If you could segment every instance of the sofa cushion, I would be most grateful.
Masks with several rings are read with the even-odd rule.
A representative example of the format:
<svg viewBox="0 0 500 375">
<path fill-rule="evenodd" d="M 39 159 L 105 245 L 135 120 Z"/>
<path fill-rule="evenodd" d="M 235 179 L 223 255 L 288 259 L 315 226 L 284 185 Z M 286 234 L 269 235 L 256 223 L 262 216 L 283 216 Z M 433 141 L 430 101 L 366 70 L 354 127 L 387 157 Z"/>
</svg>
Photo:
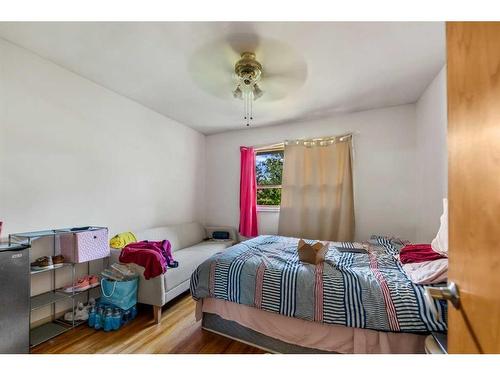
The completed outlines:
<svg viewBox="0 0 500 375">
<path fill-rule="evenodd" d="M 165 290 L 171 290 L 185 281 L 190 279 L 191 275 L 198 266 L 208 258 L 232 245 L 232 242 L 221 242 L 205 241 L 192 246 L 178 250 L 174 255 L 174 259 L 179 262 L 179 266 L 176 268 L 168 268 L 164 276 L 165 284 Z"/>
<path fill-rule="evenodd" d="M 177 233 L 177 237 L 179 242 L 179 248 L 175 250 L 182 249 L 198 244 L 206 238 L 206 232 L 204 227 L 200 224 L 196 222 L 190 223 L 185 223 L 177 225 L 170 227 Z"/>
<path fill-rule="evenodd" d="M 137 232 L 135 234 L 138 241 L 142 241 L 146 240 L 153 241 L 161 241 L 167 239 L 170 241 L 172 247 L 172 251 L 179 249 L 179 242 L 176 230 L 172 227 L 166 226 L 158 227 L 152 228 Z"/>
<path fill-rule="evenodd" d="M 160 241 L 166 239 L 170 241 L 172 247 L 172 251 L 176 251 L 196 244 L 202 241 L 206 236 L 205 228 L 201 224 L 194 222 L 190 223 L 185 223 L 169 226 L 156 227 L 137 232 L 135 235 L 139 241 L 147 240 L 154 241 Z"/>
</svg>

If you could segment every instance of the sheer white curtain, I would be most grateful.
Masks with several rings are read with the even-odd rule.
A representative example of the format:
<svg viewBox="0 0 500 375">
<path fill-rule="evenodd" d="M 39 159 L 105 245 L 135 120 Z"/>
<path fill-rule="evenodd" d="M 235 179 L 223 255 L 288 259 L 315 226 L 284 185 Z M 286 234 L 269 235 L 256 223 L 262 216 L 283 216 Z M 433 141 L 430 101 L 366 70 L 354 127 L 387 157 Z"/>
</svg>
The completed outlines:
<svg viewBox="0 0 500 375">
<path fill-rule="evenodd" d="M 341 241 L 352 241 L 354 237 L 354 210 L 352 172 L 352 136 L 348 136 L 327 138 L 319 140 L 303 141 L 290 141 L 285 143 L 282 189 L 278 234 L 286 236 L 320 240 Z"/>
</svg>

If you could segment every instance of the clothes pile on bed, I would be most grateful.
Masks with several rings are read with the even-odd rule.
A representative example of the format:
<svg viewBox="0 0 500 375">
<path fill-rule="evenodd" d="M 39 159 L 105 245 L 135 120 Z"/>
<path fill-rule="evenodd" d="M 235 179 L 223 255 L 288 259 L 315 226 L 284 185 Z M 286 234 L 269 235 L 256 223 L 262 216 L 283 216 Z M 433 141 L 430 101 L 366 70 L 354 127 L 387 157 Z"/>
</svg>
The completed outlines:
<svg viewBox="0 0 500 375">
<path fill-rule="evenodd" d="M 447 199 L 443 199 L 443 213 L 440 219 L 440 227 L 436 236 L 430 244 L 423 244 L 405 245 L 395 257 L 402 263 L 402 267 L 409 279 L 418 284 L 431 284 L 447 282 L 448 260 L 448 208 Z"/>
<path fill-rule="evenodd" d="M 297 250 L 298 239 L 278 236 L 260 236 L 236 245 L 226 251 L 214 255 L 196 269 L 191 278 L 191 293 L 194 299 L 214 298 L 245 305 L 291 317 L 328 324 L 338 324 L 350 327 L 396 332 L 421 333 L 432 331 L 446 331 L 446 304 L 436 300 L 435 304 L 439 317 L 433 315 L 424 298 L 424 287 L 414 283 L 408 278 L 399 260 L 395 257 L 406 244 L 399 241 L 374 235 L 368 243 L 366 252 L 340 251 L 336 249 L 349 247 L 347 243 L 329 243 L 324 262 L 314 265 L 300 262 Z"/>
<path fill-rule="evenodd" d="M 414 244 L 404 246 L 396 257 L 401 263 L 404 271 L 410 280 L 415 283 L 424 285 L 440 283 L 447 281 L 448 261 L 447 257 L 433 250 L 431 244 Z"/>
</svg>

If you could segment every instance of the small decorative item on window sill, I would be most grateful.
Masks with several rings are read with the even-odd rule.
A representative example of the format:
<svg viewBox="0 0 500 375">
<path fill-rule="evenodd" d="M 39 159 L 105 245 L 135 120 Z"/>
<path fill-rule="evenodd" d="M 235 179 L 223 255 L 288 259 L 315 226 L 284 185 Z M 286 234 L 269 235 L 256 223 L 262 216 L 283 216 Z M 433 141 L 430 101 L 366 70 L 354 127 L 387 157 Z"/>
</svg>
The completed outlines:
<svg viewBox="0 0 500 375">
<path fill-rule="evenodd" d="M 328 249 L 328 246 L 320 242 L 317 242 L 312 245 L 308 244 L 303 239 L 299 239 L 298 245 L 299 261 L 312 264 L 317 264 L 323 262 L 325 258 L 326 253 Z"/>
</svg>

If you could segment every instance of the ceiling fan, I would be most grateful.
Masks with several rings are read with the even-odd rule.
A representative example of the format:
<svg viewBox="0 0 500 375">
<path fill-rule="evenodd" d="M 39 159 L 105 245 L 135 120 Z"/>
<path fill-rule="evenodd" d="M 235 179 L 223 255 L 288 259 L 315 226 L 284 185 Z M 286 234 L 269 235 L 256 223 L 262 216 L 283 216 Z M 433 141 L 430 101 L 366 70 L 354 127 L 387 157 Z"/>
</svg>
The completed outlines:
<svg viewBox="0 0 500 375">
<path fill-rule="evenodd" d="M 263 93 L 258 84 L 262 75 L 262 65 L 256 60 L 254 52 L 243 52 L 240 59 L 236 62 L 234 72 L 235 70 L 235 76 L 237 80 L 237 85 L 233 93 L 234 98 L 242 99 L 244 102 L 244 120 L 246 120 L 246 126 L 249 126 L 251 121 L 253 120 L 253 101 L 261 97 Z"/>
<path fill-rule="evenodd" d="M 304 84 L 307 74 L 307 68 L 304 58 L 286 43 L 273 39 L 261 37 L 254 34 L 232 34 L 222 39 L 219 39 L 202 47 L 193 54 L 189 66 L 193 78 L 199 87 L 213 95 L 227 100 L 242 99 L 244 103 L 243 119 L 248 127 L 254 118 L 253 107 L 253 102 L 258 99 L 262 103 L 280 100 L 295 92 Z"/>
</svg>

